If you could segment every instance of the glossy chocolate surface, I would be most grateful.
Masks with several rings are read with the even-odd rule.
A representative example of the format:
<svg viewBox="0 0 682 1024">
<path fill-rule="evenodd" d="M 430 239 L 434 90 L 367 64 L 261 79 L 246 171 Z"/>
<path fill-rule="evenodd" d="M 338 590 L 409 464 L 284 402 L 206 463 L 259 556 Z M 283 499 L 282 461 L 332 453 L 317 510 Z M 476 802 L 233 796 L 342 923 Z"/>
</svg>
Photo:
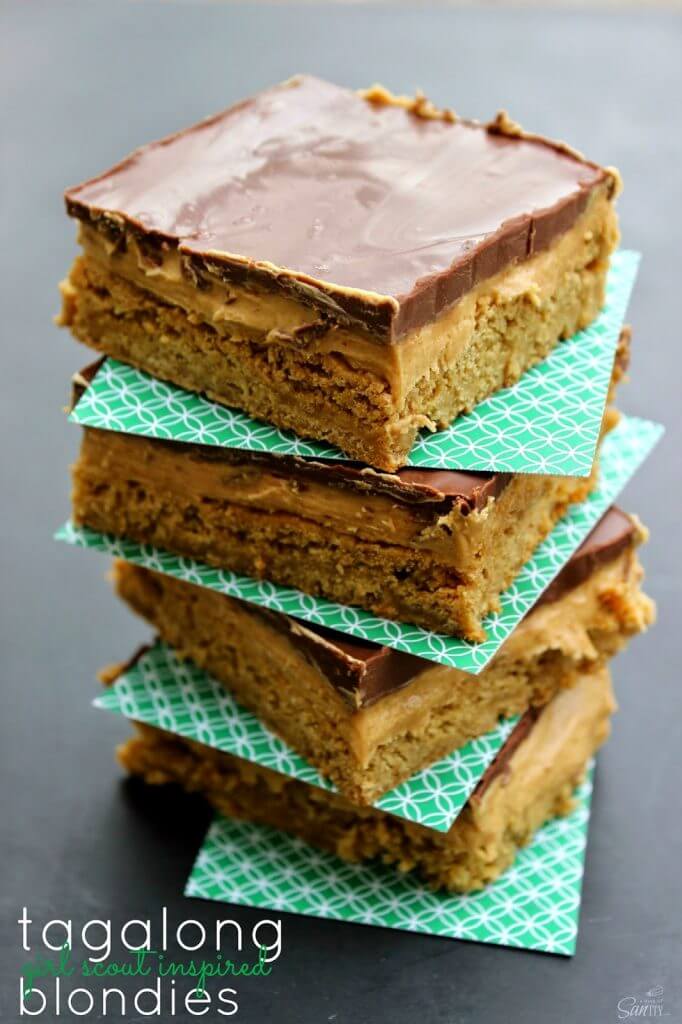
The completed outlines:
<svg viewBox="0 0 682 1024">
<path fill-rule="evenodd" d="M 288 293 L 332 322 L 351 323 L 386 341 L 394 341 L 438 317 L 479 282 L 549 246 L 556 237 L 569 229 L 584 209 L 592 189 L 608 180 L 608 173 L 555 143 L 534 137 L 515 137 L 490 125 L 421 116 L 396 104 L 371 102 L 352 91 L 312 77 L 299 76 L 248 99 L 184 131 L 141 148 L 106 173 L 65 192 L 68 212 L 123 240 L 127 229 L 154 246 L 177 245 L 194 274 L 208 273 L 230 282 Z"/>
</svg>

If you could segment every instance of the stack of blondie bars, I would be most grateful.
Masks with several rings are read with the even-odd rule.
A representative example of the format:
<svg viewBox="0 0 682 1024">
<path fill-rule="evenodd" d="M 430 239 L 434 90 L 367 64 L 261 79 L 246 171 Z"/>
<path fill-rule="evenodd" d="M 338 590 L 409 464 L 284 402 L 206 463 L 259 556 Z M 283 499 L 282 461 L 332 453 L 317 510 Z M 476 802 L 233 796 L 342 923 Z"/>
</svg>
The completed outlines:
<svg viewBox="0 0 682 1024">
<path fill-rule="evenodd" d="M 67 211 L 78 223 L 81 252 L 63 285 L 62 323 L 101 357 L 75 378 L 72 416 L 85 430 L 74 473 L 73 518 L 61 535 L 74 543 L 115 552 L 115 590 L 158 634 L 154 643 L 104 676 L 111 694 L 141 679 L 149 699 L 119 704 L 136 722 L 136 734 L 118 753 L 125 768 L 152 783 L 175 783 L 203 794 L 223 815 L 282 830 L 349 861 L 383 860 L 453 893 L 480 889 L 498 877 L 546 821 L 566 812 L 595 752 L 607 737 L 614 705 L 609 661 L 654 618 L 636 552 L 646 529 L 612 502 L 636 465 L 643 424 L 618 416 L 612 398 L 627 366 L 630 337 L 606 287 L 618 270 L 617 175 L 556 142 L 526 133 L 503 113 L 485 125 L 375 87 L 359 94 L 310 77 L 296 77 L 177 134 L 137 150 L 114 168 L 66 192 Z M 592 336 L 602 347 L 562 406 L 553 407 Z M 239 740 L 247 722 L 281 752 L 275 762 Z M 446 807 L 434 828 L 416 795 L 431 780 L 430 803 Z M 472 749 L 479 753 L 451 803 L 448 772 L 460 771 Z M 529 389 L 553 368 L 560 376 L 544 399 Z M 515 454 L 509 469 L 483 438 L 493 438 Z M 587 443 L 570 417 L 579 408 L 592 427 Z M 475 417 L 478 441 L 455 448 Z"/>
</svg>

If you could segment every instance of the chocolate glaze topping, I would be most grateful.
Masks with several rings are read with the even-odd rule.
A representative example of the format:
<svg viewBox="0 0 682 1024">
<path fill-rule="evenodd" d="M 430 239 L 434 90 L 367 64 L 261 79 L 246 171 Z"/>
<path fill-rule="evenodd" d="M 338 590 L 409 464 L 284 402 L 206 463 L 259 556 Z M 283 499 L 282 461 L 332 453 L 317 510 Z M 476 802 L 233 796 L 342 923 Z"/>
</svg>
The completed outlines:
<svg viewBox="0 0 682 1024">
<path fill-rule="evenodd" d="M 186 130 L 139 149 L 109 171 L 66 192 L 67 212 L 105 231 L 110 240 L 124 247 L 129 232 L 151 253 L 166 246 L 179 247 L 188 276 L 197 284 L 203 277 L 288 294 L 319 312 L 321 323 L 352 325 L 390 343 L 436 318 L 479 282 L 543 249 L 574 224 L 595 188 L 604 184 L 612 193 L 615 181 L 609 173 L 553 141 L 506 132 L 500 121 L 488 126 L 449 118 L 425 117 L 396 103 L 371 101 L 354 92 L 308 76 L 300 76 L 258 94 Z"/>
<path fill-rule="evenodd" d="M 635 528 L 630 517 L 616 507 L 612 507 L 602 518 L 565 566 L 544 592 L 541 598 L 541 603 L 548 603 L 558 600 L 563 594 L 584 582 L 599 566 L 615 558 L 632 544 L 635 532 Z"/>
</svg>

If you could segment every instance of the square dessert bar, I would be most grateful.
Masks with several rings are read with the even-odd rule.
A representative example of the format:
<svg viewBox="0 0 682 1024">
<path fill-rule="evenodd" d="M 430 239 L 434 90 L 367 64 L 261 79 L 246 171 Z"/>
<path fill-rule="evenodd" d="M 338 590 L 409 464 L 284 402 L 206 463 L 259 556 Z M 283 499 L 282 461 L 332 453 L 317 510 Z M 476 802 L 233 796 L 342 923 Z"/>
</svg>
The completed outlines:
<svg viewBox="0 0 682 1024">
<path fill-rule="evenodd" d="M 637 522 L 615 508 L 604 517 L 484 671 L 476 676 L 286 617 L 212 591 L 122 561 L 115 564 L 115 581 L 119 595 L 151 624 L 180 657 L 191 659 L 225 686 L 246 707 L 333 782 L 348 799 L 367 805 L 418 771 L 494 728 L 500 716 L 511 716 L 545 703 L 561 689 L 573 685 L 582 670 L 604 663 L 653 619 L 653 605 L 640 589 L 642 572 L 634 550 L 645 534 Z"/>
<path fill-rule="evenodd" d="M 447 833 L 441 833 L 374 809 L 358 807 L 342 797 L 145 724 L 137 726 L 138 734 L 119 749 L 119 759 L 126 769 L 153 784 L 178 783 L 190 791 L 199 792 L 223 814 L 279 828 L 351 862 L 380 858 L 402 871 L 414 870 L 433 886 L 461 892 L 480 889 L 495 879 L 513 862 L 517 852 L 547 820 L 572 810 L 572 795 L 596 749 L 607 739 L 615 704 L 607 668 L 583 673 L 572 688 L 561 692 L 545 708 L 525 714 L 480 781 L 471 798 Z"/>
<path fill-rule="evenodd" d="M 73 475 L 73 520 L 79 525 L 197 559 L 204 563 L 299 590 L 388 618 L 476 641 L 486 639 L 482 622 L 532 553 L 572 502 L 583 500 L 591 488 L 590 479 L 492 474 L 475 474 L 430 470 L 401 470 L 390 477 L 338 462 L 329 463 L 158 440 L 86 427 Z"/>
<path fill-rule="evenodd" d="M 590 323 L 601 308 L 609 257 L 619 237 L 613 200 L 618 190 L 618 174 L 587 161 L 564 145 L 524 133 L 504 115 L 486 125 L 459 119 L 419 98 L 410 102 L 376 87 L 361 94 L 303 75 L 258 94 L 190 128 L 137 150 L 110 170 L 66 192 L 67 212 L 79 221 L 82 252 L 63 287 L 62 323 L 88 345 L 183 387 L 307 437 L 334 443 L 351 457 L 391 472 L 404 464 L 420 427 L 441 428 L 496 390 L 509 385 L 564 338 Z"/>
<path fill-rule="evenodd" d="M 260 577 L 347 605 L 359 606 L 381 616 L 478 641 L 484 638 L 482 619 L 498 607 L 499 597 L 571 503 L 586 498 L 593 481 L 562 477 L 403 469 L 389 475 L 345 461 L 309 459 L 153 439 L 87 427 L 74 473 L 73 518 L 80 525 L 158 547 L 252 577 Z M 86 388 L 92 368 L 75 379 L 75 398 Z M 617 414 L 607 409 L 604 430 L 612 425 Z M 622 374 L 623 361 L 618 360 L 613 380 Z"/>
</svg>

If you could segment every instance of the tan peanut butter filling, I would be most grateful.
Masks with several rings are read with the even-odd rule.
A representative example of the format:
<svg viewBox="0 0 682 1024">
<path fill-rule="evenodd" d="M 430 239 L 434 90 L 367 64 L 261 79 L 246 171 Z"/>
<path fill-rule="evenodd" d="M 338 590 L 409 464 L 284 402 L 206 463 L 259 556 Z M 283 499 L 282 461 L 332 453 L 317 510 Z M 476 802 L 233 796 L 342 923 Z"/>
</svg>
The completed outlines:
<svg viewBox="0 0 682 1024">
<path fill-rule="evenodd" d="M 273 679 L 296 680 L 296 688 L 318 707 L 321 714 L 336 722 L 360 767 L 366 767 L 380 748 L 412 732 L 418 734 L 430 715 L 454 702 L 464 686 L 472 694 L 478 689 L 483 705 L 495 699 L 495 691 L 525 663 L 547 651 L 559 649 L 578 664 L 598 657 L 589 631 L 615 632 L 622 628 L 608 597 L 624 589 L 640 618 L 628 624 L 633 630 L 645 628 L 653 617 L 651 602 L 638 589 L 643 574 L 634 549 L 629 549 L 593 573 L 589 578 L 553 603 L 539 606 L 522 621 L 489 666 L 478 677 L 447 667 L 424 661 L 424 670 L 413 677 L 407 686 L 388 694 L 370 706 L 355 710 L 335 687 L 328 683 L 323 673 L 287 634 L 242 602 L 226 600 L 221 609 L 221 624 L 226 633 L 247 637 L 243 671 L 255 655 L 260 663 L 258 674 L 270 674 Z M 311 634 L 304 623 L 294 622 L 294 630 Z"/>
<path fill-rule="evenodd" d="M 579 270 L 594 261 L 605 260 L 618 237 L 616 216 L 606 183 L 593 191 L 586 208 L 569 231 L 560 236 L 549 248 L 482 281 L 442 315 L 391 346 L 358 331 L 342 326 L 325 326 L 316 310 L 290 298 L 207 278 L 198 289 L 183 270 L 179 251 L 170 247 L 159 253 L 159 262 L 146 256 L 133 236 L 128 234 L 126 249 L 119 253 L 96 228 L 81 223 L 79 238 L 87 259 L 168 303 L 181 307 L 194 322 L 204 322 L 233 340 L 256 340 L 260 343 L 304 347 L 307 352 L 335 356 L 356 369 L 367 371 L 385 381 L 398 411 L 417 383 L 429 375 L 445 373 L 471 341 L 477 323 L 489 307 L 522 301 L 532 304 L 540 313 L 553 297 L 567 268 Z"/>
<path fill-rule="evenodd" d="M 507 822 L 524 818 L 524 810 L 561 785 L 563 781 L 576 776 L 589 758 L 609 735 L 610 717 L 617 707 L 608 670 L 603 668 L 583 675 L 574 686 L 561 692 L 546 705 L 528 735 L 513 753 L 507 767 L 493 780 L 480 799 L 473 797 L 470 804 L 476 825 L 490 836 L 492 843 L 504 831 Z"/>
<path fill-rule="evenodd" d="M 456 507 L 441 516 L 430 503 L 408 505 L 379 493 L 360 493 L 347 487 L 330 485 L 310 478 L 303 480 L 288 472 L 278 473 L 259 463 L 234 464 L 203 458 L 188 449 L 180 459 L 176 452 L 154 440 L 85 428 L 81 461 L 114 478 L 153 483 L 154 487 L 187 498 L 192 495 L 206 499 L 224 501 L 273 516 L 288 515 L 372 542 L 414 547 L 432 552 L 448 563 L 459 564 L 469 559 L 480 546 L 482 533 L 495 501 L 499 503 L 513 497 L 515 491 L 524 486 L 524 477 L 514 477 L 499 499 L 490 499 L 482 511 L 475 510 L 464 516 Z"/>
<path fill-rule="evenodd" d="M 586 581 L 569 591 L 557 601 L 540 605 L 521 621 L 490 664 L 478 678 L 442 665 L 429 665 L 404 688 L 390 693 L 374 704 L 350 714 L 349 742 L 359 762 L 364 765 L 370 762 L 377 749 L 410 732 L 419 732 L 423 723 L 432 712 L 450 702 L 456 686 L 483 687 L 513 673 L 515 664 L 530 662 L 544 652 L 557 650 L 578 663 L 599 657 L 590 636 L 590 630 L 614 631 L 620 627 L 605 597 L 625 586 L 641 601 L 642 621 L 633 625 L 644 628 L 652 618 L 651 601 L 637 591 L 644 572 L 632 547 L 593 573 Z"/>
</svg>

